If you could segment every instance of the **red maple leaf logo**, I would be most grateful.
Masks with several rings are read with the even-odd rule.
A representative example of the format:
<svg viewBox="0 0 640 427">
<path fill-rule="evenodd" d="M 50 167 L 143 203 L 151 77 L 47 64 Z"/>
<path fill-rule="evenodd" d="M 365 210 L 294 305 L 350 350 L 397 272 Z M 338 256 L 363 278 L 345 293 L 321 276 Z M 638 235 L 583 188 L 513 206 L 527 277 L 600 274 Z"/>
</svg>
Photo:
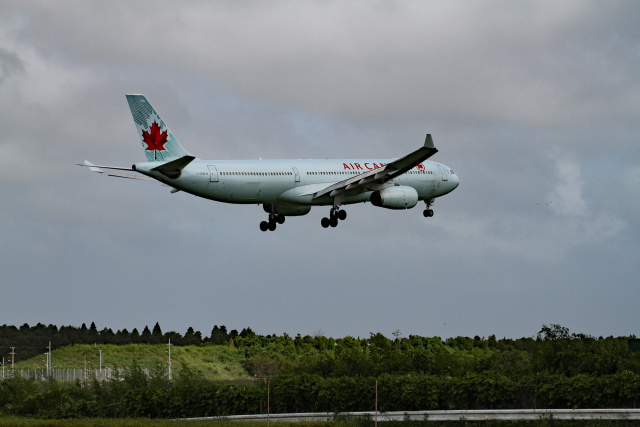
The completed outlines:
<svg viewBox="0 0 640 427">
<path fill-rule="evenodd" d="M 424 168 L 425 168 L 423 164 L 418 164 L 417 167 L 418 170 L 424 170 Z"/>
<path fill-rule="evenodd" d="M 150 150 L 166 151 L 164 145 L 167 141 L 167 131 L 160 132 L 160 126 L 155 122 L 150 126 L 149 132 L 142 130 L 143 142 L 147 144 L 146 150 Z"/>
</svg>

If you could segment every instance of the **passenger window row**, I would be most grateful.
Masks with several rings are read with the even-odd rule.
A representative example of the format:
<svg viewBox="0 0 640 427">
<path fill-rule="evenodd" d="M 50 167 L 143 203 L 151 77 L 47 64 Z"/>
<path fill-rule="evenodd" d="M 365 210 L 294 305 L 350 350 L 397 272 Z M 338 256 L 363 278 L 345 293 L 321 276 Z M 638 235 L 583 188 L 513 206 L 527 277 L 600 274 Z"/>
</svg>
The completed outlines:
<svg viewBox="0 0 640 427">
<path fill-rule="evenodd" d="M 362 172 L 348 171 L 334 171 L 330 172 L 307 172 L 307 175 L 334 175 L 338 174 L 341 175 L 345 175 L 349 174 L 354 175 L 361 173 Z"/>
<path fill-rule="evenodd" d="M 221 172 L 221 175 L 230 176 L 290 176 L 294 174 L 291 172 Z M 324 172 L 306 172 L 307 175 L 357 175 L 363 172 L 355 171 L 328 171 Z M 433 174 L 433 171 L 408 171 L 407 174 Z M 453 174 L 453 171 L 450 172 Z"/>
<path fill-rule="evenodd" d="M 222 175 L 231 176 L 290 176 L 294 174 L 291 172 L 221 172 Z"/>
<path fill-rule="evenodd" d="M 335 174 L 342 175 L 357 175 L 364 172 L 356 171 L 334 171 L 332 172 L 307 172 L 307 175 L 337 175 Z M 433 171 L 408 171 L 407 174 L 433 174 Z"/>
</svg>

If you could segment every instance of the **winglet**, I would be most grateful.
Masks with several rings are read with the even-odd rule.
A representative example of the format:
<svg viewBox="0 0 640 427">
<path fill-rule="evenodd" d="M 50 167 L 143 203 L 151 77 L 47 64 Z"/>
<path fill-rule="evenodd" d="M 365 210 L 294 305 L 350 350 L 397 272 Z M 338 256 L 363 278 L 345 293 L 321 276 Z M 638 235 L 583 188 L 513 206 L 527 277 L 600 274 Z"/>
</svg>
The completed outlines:
<svg viewBox="0 0 640 427">
<path fill-rule="evenodd" d="M 431 134 L 427 134 L 425 140 L 424 147 L 431 148 L 435 148 L 432 138 Z"/>
</svg>

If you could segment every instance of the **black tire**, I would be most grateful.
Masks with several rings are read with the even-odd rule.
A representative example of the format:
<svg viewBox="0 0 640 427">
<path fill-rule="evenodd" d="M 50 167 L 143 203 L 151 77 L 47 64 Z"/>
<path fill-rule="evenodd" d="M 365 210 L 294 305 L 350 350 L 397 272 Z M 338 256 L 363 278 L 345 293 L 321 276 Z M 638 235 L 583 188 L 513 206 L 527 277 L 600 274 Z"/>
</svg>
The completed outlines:
<svg viewBox="0 0 640 427">
<path fill-rule="evenodd" d="M 434 215 L 434 211 L 432 209 L 428 209 L 428 215 L 429 217 L 433 217 Z"/>
<path fill-rule="evenodd" d="M 426 208 L 423 212 L 423 216 L 426 217 L 430 216 L 429 215 L 428 211 Z"/>
<path fill-rule="evenodd" d="M 268 227 L 270 231 L 275 231 L 277 226 L 277 223 L 274 221 L 268 223 Z"/>
<path fill-rule="evenodd" d="M 323 217 L 321 221 L 321 224 L 323 228 L 325 228 L 329 227 L 330 223 L 330 220 L 328 218 L 324 217 Z"/>
<path fill-rule="evenodd" d="M 269 225 L 266 221 L 262 221 L 260 224 L 260 230 L 264 232 L 265 232 L 269 229 Z"/>
<path fill-rule="evenodd" d="M 339 210 L 341 211 L 338 211 L 338 218 L 341 220 L 345 220 L 347 217 L 347 212 L 343 210 Z"/>
<path fill-rule="evenodd" d="M 332 227 L 336 227 L 338 224 L 338 220 L 334 215 L 329 221 L 329 225 Z"/>
<path fill-rule="evenodd" d="M 278 214 L 276 218 L 277 223 L 279 224 L 283 224 L 285 221 L 285 216 L 281 214 Z"/>
</svg>

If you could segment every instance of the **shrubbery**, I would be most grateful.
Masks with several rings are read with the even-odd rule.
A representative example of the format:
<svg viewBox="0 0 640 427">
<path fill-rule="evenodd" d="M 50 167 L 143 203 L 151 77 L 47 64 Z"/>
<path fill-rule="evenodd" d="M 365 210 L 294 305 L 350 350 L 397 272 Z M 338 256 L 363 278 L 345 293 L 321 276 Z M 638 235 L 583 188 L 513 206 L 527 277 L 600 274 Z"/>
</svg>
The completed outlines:
<svg viewBox="0 0 640 427">
<path fill-rule="evenodd" d="M 185 366 L 178 370 L 175 382 L 168 382 L 164 365 L 156 366 L 149 378 L 134 361 L 124 378 L 107 382 L 61 384 L 53 381 L 38 383 L 17 378 L 0 381 L 0 414 L 49 418 L 94 417 L 134 417 L 175 418 L 267 413 L 267 387 L 269 387 L 271 413 L 365 411 L 374 409 L 376 377 L 378 381 L 378 409 L 382 411 L 406 411 L 438 409 L 611 408 L 635 407 L 640 391 L 640 353 L 629 352 L 626 338 L 597 338 L 575 334 L 558 325 L 544 326 L 537 337 L 516 340 L 456 337 L 445 340 L 414 336 L 389 339 L 378 333 L 364 339 L 349 337 L 337 339 L 323 337 L 238 335 L 233 338 L 234 351 L 244 358 L 247 371 L 252 375 L 271 380 L 258 379 L 225 383 L 210 383 Z M 225 336 L 219 329 L 215 335 L 219 341 Z M 210 341 L 205 345 L 230 345 L 229 341 L 219 344 Z"/>
</svg>

